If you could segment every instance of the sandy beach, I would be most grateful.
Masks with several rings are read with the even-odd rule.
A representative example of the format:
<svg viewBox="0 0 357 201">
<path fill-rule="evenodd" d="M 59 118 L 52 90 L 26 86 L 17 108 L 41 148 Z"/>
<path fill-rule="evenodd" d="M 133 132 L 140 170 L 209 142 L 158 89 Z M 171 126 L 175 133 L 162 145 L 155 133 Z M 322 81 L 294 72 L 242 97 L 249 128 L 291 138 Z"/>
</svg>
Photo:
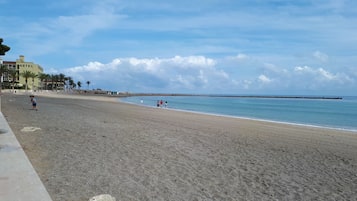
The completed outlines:
<svg viewBox="0 0 357 201">
<path fill-rule="evenodd" d="M 48 191 L 54 201 L 86 201 L 97 194 L 110 194 L 120 201 L 133 200 L 187 200 L 191 201 L 230 200 L 357 200 L 357 133 L 345 131 L 292 125 L 174 111 L 161 108 L 149 108 L 118 102 L 116 98 L 49 94 L 36 95 L 39 111 L 32 110 L 28 95 L 2 94 L 2 112 Z"/>
</svg>

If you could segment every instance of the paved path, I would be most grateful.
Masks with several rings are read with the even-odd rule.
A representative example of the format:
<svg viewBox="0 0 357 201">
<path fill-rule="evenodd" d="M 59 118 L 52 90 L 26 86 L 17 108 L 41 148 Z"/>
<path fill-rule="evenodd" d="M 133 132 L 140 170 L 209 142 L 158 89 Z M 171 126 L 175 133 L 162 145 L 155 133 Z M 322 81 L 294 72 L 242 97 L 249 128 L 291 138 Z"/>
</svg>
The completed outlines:
<svg viewBox="0 0 357 201">
<path fill-rule="evenodd" d="M 0 110 L 0 200 L 3 201 L 52 201 L 48 193 L 27 157 L 12 131 L 3 115 Z"/>
</svg>

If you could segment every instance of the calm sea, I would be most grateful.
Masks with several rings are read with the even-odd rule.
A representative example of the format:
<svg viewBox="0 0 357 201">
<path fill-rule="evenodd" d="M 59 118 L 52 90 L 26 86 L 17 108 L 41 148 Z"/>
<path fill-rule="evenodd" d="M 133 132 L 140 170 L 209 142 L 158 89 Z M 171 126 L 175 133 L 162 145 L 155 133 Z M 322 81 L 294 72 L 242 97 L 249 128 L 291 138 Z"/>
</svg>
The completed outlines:
<svg viewBox="0 0 357 201">
<path fill-rule="evenodd" d="M 184 96 L 135 96 L 119 99 L 125 102 L 143 105 L 145 106 L 156 107 L 157 101 L 162 100 L 168 102 L 167 107 L 173 109 L 221 115 L 263 120 L 306 125 L 323 127 L 357 131 L 357 97 L 342 97 L 342 99 L 317 99 L 283 98 L 263 98 L 229 97 Z"/>
</svg>

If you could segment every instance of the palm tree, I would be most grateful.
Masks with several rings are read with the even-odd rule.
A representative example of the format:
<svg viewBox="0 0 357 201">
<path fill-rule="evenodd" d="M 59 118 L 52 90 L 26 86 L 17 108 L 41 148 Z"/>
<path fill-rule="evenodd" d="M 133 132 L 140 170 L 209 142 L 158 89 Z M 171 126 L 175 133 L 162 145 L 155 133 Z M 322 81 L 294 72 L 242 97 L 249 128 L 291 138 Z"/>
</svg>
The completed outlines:
<svg viewBox="0 0 357 201">
<path fill-rule="evenodd" d="M 0 38 L 0 55 L 5 55 L 6 52 L 10 50 L 10 47 L 6 45 L 2 44 L 3 40 L 3 38 Z"/>
<path fill-rule="evenodd" d="M 66 77 L 64 74 L 61 73 L 56 76 L 58 76 L 58 80 L 60 83 L 62 87 L 63 85 L 63 91 L 64 89 Z"/>
<path fill-rule="evenodd" d="M 25 71 L 21 73 L 21 76 L 25 78 L 25 85 L 26 83 L 25 87 L 27 93 L 28 87 L 28 77 L 29 79 L 32 75 L 32 72 L 30 71 Z"/>
<path fill-rule="evenodd" d="M 8 71 L 8 68 L 4 65 L 0 65 L 0 80 L 1 78 L 0 87 L 0 94 L 2 90 L 3 78 L 3 74 Z"/>
<path fill-rule="evenodd" d="M 12 91 L 14 91 L 15 83 L 18 73 L 19 72 L 15 69 L 9 69 L 9 75 L 11 76 L 12 80 Z"/>
<path fill-rule="evenodd" d="M 72 78 L 73 77 L 67 77 L 68 83 L 68 89 L 71 90 L 73 89 L 74 82 Z"/>
<path fill-rule="evenodd" d="M 77 83 L 77 84 L 79 91 L 80 89 L 82 84 L 79 80 Z"/>
<path fill-rule="evenodd" d="M 3 40 L 3 38 L 0 38 L 0 55 L 5 55 L 6 52 L 10 50 L 10 47 L 4 44 L 2 44 Z M 1 94 L 2 86 L 2 82 L 3 78 L 2 80 L 3 73 L 7 71 L 7 67 L 6 69 L 5 65 L 0 65 L 0 80 L 1 78 L 0 85 L 0 92 Z"/>
<path fill-rule="evenodd" d="M 52 85 L 51 90 L 54 90 L 54 87 L 57 91 L 57 83 L 59 80 L 59 75 L 53 74 L 50 75 Z"/>
<path fill-rule="evenodd" d="M 34 92 L 34 86 L 35 78 L 39 75 L 34 73 L 34 72 L 31 72 L 30 77 L 31 79 L 32 77 L 32 86 L 31 88 Z"/>
<path fill-rule="evenodd" d="M 90 81 L 86 81 L 87 87 L 88 85 L 88 91 L 89 89 Z"/>
<path fill-rule="evenodd" d="M 41 85 L 42 90 L 43 88 L 43 82 L 46 81 L 45 86 L 45 90 L 47 90 L 47 79 L 49 78 L 49 74 L 41 73 L 40 74 L 39 72 L 38 77 L 40 79 Z"/>
<path fill-rule="evenodd" d="M 56 78 L 55 76 L 57 75 L 52 74 L 50 75 L 51 83 L 51 89 L 53 92 L 54 86 L 54 82 Z"/>
<path fill-rule="evenodd" d="M 64 89 L 65 91 L 69 91 L 69 79 L 71 78 L 66 76 L 64 79 Z"/>
</svg>

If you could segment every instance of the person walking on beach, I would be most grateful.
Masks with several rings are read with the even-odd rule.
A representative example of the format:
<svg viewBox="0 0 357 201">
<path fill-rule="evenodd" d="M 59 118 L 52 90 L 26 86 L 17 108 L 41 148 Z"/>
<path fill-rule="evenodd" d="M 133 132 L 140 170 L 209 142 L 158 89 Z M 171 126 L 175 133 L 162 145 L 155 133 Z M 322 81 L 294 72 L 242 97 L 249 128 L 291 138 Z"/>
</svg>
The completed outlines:
<svg viewBox="0 0 357 201">
<path fill-rule="evenodd" d="M 35 95 L 30 95 L 30 99 L 32 104 L 32 109 L 37 111 L 37 102 L 34 96 Z"/>
</svg>

